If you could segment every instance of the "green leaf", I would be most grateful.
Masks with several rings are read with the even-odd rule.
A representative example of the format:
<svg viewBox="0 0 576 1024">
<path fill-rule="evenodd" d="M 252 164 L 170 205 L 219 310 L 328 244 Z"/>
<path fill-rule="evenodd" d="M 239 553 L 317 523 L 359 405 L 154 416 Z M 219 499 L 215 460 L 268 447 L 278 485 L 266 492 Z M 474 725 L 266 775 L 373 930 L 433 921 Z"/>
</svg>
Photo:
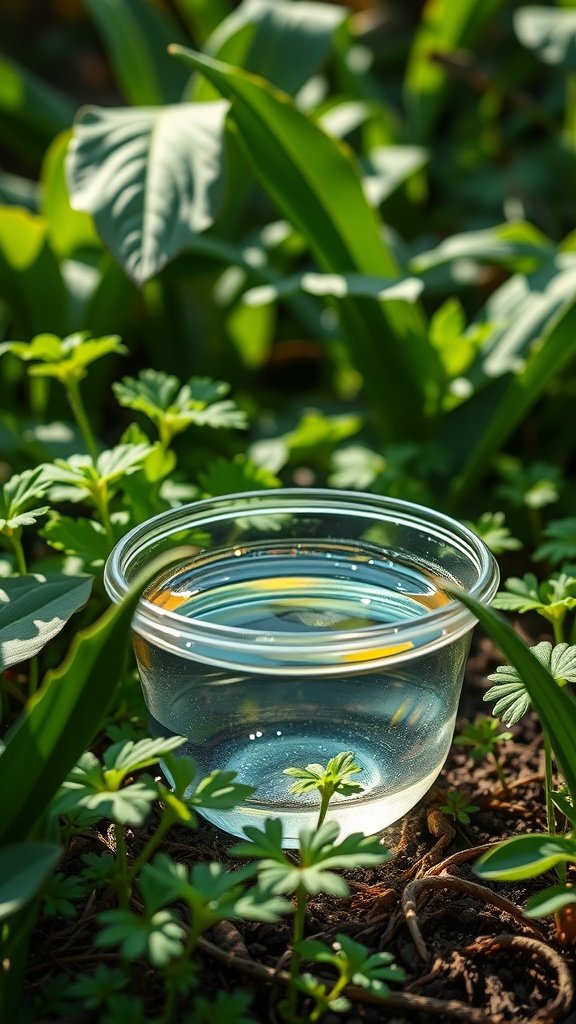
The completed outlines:
<svg viewBox="0 0 576 1024">
<path fill-rule="evenodd" d="M 6 737 L 6 746 L 0 756 L 0 787 L 3 797 L 0 807 L 0 841 L 16 841 L 31 833 L 45 814 L 47 806 L 70 770 L 90 744 L 115 689 L 124 664 L 132 617 L 141 593 L 147 583 L 171 562 L 187 556 L 177 549 L 151 563 L 146 574 L 138 578 L 122 602 L 106 610 L 96 622 L 77 633 L 61 666 L 48 673 L 39 692 L 32 698 Z"/>
<path fill-rule="evenodd" d="M 364 191 L 371 205 L 378 206 L 391 196 L 401 184 L 424 167 L 431 156 L 425 148 L 415 146 L 389 145 L 372 149 L 362 162 Z M 329 132 L 330 128 L 326 123 L 326 117 L 321 121 Z"/>
<path fill-rule="evenodd" d="M 198 782 L 195 789 L 188 798 L 190 805 L 198 807 L 229 810 L 241 804 L 255 792 L 255 787 L 235 782 L 236 772 L 214 771 Z"/>
<path fill-rule="evenodd" d="M 576 705 L 564 688 L 559 687 L 551 675 L 518 637 L 508 622 L 492 609 L 484 606 L 466 593 L 453 591 L 453 596 L 471 610 L 485 630 L 519 672 L 544 730 L 547 734 L 560 771 L 573 801 L 576 797 L 576 759 L 574 751 L 574 736 L 576 732 Z"/>
<path fill-rule="evenodd" d="M 193 1016 L 194 1024 L 254 1024 L 254 1016 L 246 1014 L 253 999 L 250 994 L 242 991 L 234 992 L 227 992 L 220 990 L 215 994 L 214 998 L 209 1000 L 201 996 L 196 996 L 193 1005 Z"/>
<path fill-rule="evenodd" d="M 487 880 L 509 881 L 522 880 L 540 875 L 550 870 L 560 863 L 570 863 L 576 860 L 576 840 L 566 837 L 547 834 L 540 835 L 525 835 L 507 840 L 483 856 L 474 866 L 475 873 Z"/>
<path fill-rule="evenodd" d="M 410 271 L 416 274 L 423 274 L 436 268 L 462 260 L 471 260 L 478 262 L 499 265 L 521 271 L 527 266 L 532 269 L 555 254 L 553 243 L 532 224 L 521 221 L 514 221 L 495 226 L 490 228 L 454 234 L 449 236 L 432 249 L 419 253 L 410 260 Z"/>
<path fill-rule="evenodd" d="M 67 166 L 71 202 L 74 208 L 92 214 L 101 237 L 133 280 L 140 285 L 158 273 L 162 267 L 187 246 L 191 237 L 209 227 L 213 222 L 221 171 L 224 122 L 228 108 L 228 103 L 218 101 L 204 104 L 180 104 L 155 108 L 119 108 L 107 110 L 95 107 L 84 108 L 77 118 Z"/>
<path fill-rule="evenodd" d="M 95 943 L 97 947 L 119 947 L 122 955 L 129 961 L 146 956 L 154 967 L 162 968 L 183 953 L 185 932 L 182 925 L 174 913 L 168 910 L 161 910 L 150 916 L 137 915 L 128 910 L 112 909 L 98 914 L 98 919 L 103 926 L 96 936 Z"/>
<path fill-rule="evenodd" d="M 214 459 L 207 468 L 198 474 L 198 482 L 205 493 L 212 496 L 229 494 L 249 490 L 259 490 L 281 486 L 281 480 L 268 470 L 256 465 L 252 460 L 243 455 L 237 455 L 231 461 L 223 458 Z"/>
<path fill-rule="evenodd" d="M 529 918 L 538 918 L 557 913 L 567 906 L 576 904 L 576 890 L 571 886 L 558 884 L 547 888 L 541 892 L 529 898 L 526 903 L 524 909 L 525 916 Z"/>
<path fill-rule="evenodd" d="M 90 455 L 73 455 L 68 460 L 56 459 L 50 469 L 52 487 L 50 492 L 53 500 L 81 501 L 99 494 L 100 488 L 105 484 L 111 496 L 117 489 L 117 485 L 122 483 L 124 476 L 134 473 L 141 469 L 152 448 L 148 443 L 121 444 L 103 452 L 97 457 L 96 464 Z"/>
<path fill-rule="evenodd" d="M 456 4 L 450 0 L 427 0 L 411 49 L 405 81 L 405 93 L 407 109 L 408 139 L 419 142 L 428 138 L 433 130 L 440 112 L 444 95 L 448 84 L 451 80 L 444 65 L 435 59 L 432 55 L 440 53 L 444 56 L 470 47 L 479 28 L 500 5 L 502 0 L 459 0 Z"/>
<path fill-rule="evenodd" d="M 294 95 L 318 69 L 328 54 L 333 34 L 349 13 L 344 6 L 328 6 L 322 3 L 303 0 L 296 5 L 290 0 L 245 0 L 222 22 L 206 42 L 204 49 L 210 56 L 260 75 L 278 87 Z M 205 87 L 194 90 L 196 98 L 204 98 L 207 92 Z"/>
<path fill-rule="evenodd" d="M 52 330 L 57 332 L 66 333 L 69 321 L 69 306 L 68 297 L 60 268 L 48 238 L 48 226 L 45 219 L 15 207 L 0 207 L 0 297 L 14 313 L 18 330 L 24 336 L 31 336 L 40 331 Z M 41 294 L 42 302 L 37 300 Z"/>
<path fill-rule="evenodd" d="M 117 79 L 126 100 L 137 106 L 161 104 L 179 101 L 187 81 L 187 75 L 169 59 L 167 52 L 168 44 L 182 40 L 182 35 L 176 23 L 171 20 L 167 13 L 149 0 L 86 0 L 86 6 L 104 42 Z"/>
<path fill-rule="evenodd" d="M 567 9 L 558 9 L 541 6 L 524 6 L 514 12 L 513 22 L 516 34 L 521 43 L 536 54 L 546 64 L 562 66 L 570 72 L 576 71 L 576 11 Z"/>
<path fill-rule="evenodd" d="M 576 559 L 576 517 L 569 517 L 555 520 L 547 524 L 542 534 L 546 539 L 537 549 L 534 554 L 535 559 L 546 559 L 556 565 Z"/>
<path fill-rule="evenodd" d="M 52 639 L 60 632 L 70 617 L 84 605 L 89 598 L 92 585 L 92 577 L 75 577 L 55 573 L 47 575 L 33 574 L 3 580 L 0 587 L 0 670 L 34 657 Z"/>
<path fill-rule="evenodd" d="M 0 486 L 0 531 L 9 535 L 20 527 L 34 524 L 40 516 L 44 515 L 48 510 L 48 506 L 30 508 L 37 500 L 44 497 L 50 485 L 50 470 L 46 467 L 41 465 L 18 474 L 13 474 L 5 483 Z"/>
<path fill-rule="evenodd" d="M 492 710 L 493 714 L 507 725 L 513 725 L 524 715 L 530 706 L 530 698 L 520 674 L 514 666 L 505 665 L 497 667 L 495 672 L 487 677 L 496 684 L 484 694 L 483 701 L 496 701 Z M 535 656 L 542 663 L 558 684 L 564 685 L 566 681 L 576 682 L 576 647 L 563 643 L 553 646 L 547 640 L 529 648 Z"/>
<path fill-rule="evenodd" d="M 70 98 L 53 87 L 47 81 L 3 54 L 0 58 L 0 138 L 5 146 L 22 156 L 27 162 L 40 160 L 53 137 L 70 125 L 74 113 L 74 105 Z"/>
<path fill-rule="evenodd" d="M 36 896 L 60 859 L 62 852 L 59 846 L 48 842 L 30 842 L 5 845 L 0 851 L 0 920 L 3 920 L 20 910 Z"/>
<path fill-rule="evenodd" d="M 552 623 L 567 612 L 576 608 L 576 578 L 563 573 L 555 575 L 540 583 L 534 574 L 526 573 L 522 578 L 512 577 L 505 581 L 505 590 L 498 593 L 493 600 L 494 607 L 502 610 L 523 612 L 534 611 Z"/>
<path fill-rule="evenodd" d="M 573 259 L 560 256 L 527 278 L 514 277 L 492 294 L 486 308 L 486 318 L 499 326 L 491 334 L 490 341 L 464 379 L 472 392 L 479 391 L 445 419 L 444 438 L 459 436 L 463 440 L 457 455 L 461 470 L 454 478 L 454 493 L 462 494 L 485 468 L 493 454 L 499 450 L 551 381 L 572 358 L 576 345 L 576 265 Z"/>
<path fill-rule="evenodd" d="M 31 376 L 56 378 L 66 384 L 68 381 L 79 382 L 86 376 L 86 368 L 101 357 L 112 353 L 125 354 L 126 350 L 117 334 L 98 338 L 90 338 L 88 332 L 77 332 L 63 338 L 46 333 L 35 336 L 30 342 L 8 342 L 0 345 L 0 355 L 7 351 L 25 362 L 35 363 L 28 371 Z"/>
<path fill-rule="evenodd" d="M 186 742 L 186 738 L 181 736 L 161 737 L 153 738 L 147 738 L 137 741 L 132 740 L 115 743 L 106 749 L 103 756 L 103 761 L 105 769 L 105 777 L 110 780 L 114 779 L 115 785 L 119 785 L 126 776 L 142 769 L 158 764 L 163 757 L 182 746 Z"/>
<path fill-rule="evenodd" d="M 300 291 L 316 296 L 342 298 L 349 296 L 368 296 L 383 302 L 400 300 L 410 303 L 415 302 L 420 296 L 424 286 L 420 280 L 414 277 L 396 280 L 387 278 L 358 274 L 323 274 L 306 272 L 250 289 L 244 294 L 243 301 L 250 306 L 258 306 L 283 299 Z"/>
<path fill-rule="evenodd" d="M 163 444 L 168 445 L 174 436 L 192 425 L 219 428 L 242 429 L 246 427 L 246 415 L 232 401 L 223 399 L 231 389 L 227 383 L 204 377 L 192 377 L 183 386 L 176 377 L 151 369 L 146 369 L 140 373 L 137 379 L 127 377 L 113 385 L 114 394 L 120 405 L 140 412 L 149 418 L 156 428 Z"/>
<path fill-rule="evenodd" d="M 290 793 L 301 794 L 317 789 L 323 794 L 330 797 L 333 793 L 338 793 L 344 796 L 352 795 L 363 791 L 364 787 L 350 777 L 364 770 L 355 762 L 355 756 L 353 752 L 342 752 L 329 760 L 325 768 L 322 764 L 309 764 L 306 768 L 290 767 L 283 770 L 283 774 L 289 775 L 297 780 L 290 788 Z"/>
<path fill-rule="evenodd" d="M 505 517 L 503 512 L 499 511 L 494 513 L 488 512 L 483 513 L 475 523 L 465 523 L 478 534 L 495 555 L 499 555 L 507 551 L 522 549 L 522 542 L 511 534 L 510 530 L 505 523 Z"/>
<path fill-rule="evenodd" d="M 279 92 L 262 80 L 205 56 L 175 47 L 172 51 L 201 72 L 233 103 L 230 115 L 256 177 L 285 216 L 305 238 L 321 271 L 338 274 L 355 273 L 395 278 L 399 275 L 395 258 L 386 245 L 377 220 L 366 199 L 352 155 L 342 143 L 331 138 L 301 113 L 286 94 Z M 349 340 L 351 355 L 364 377 L 365 386 L 385 430 L 392 435 L 417 430 L 423 410 L 423 393 L 433 390 L 438 365 L 428 345 L 419 312 L 402 300 L 381 305 L 372 298 L 349 297 L 337 300 L 342 323 Z M 403 380 L 402 395 L 396 382 Z"/>
<path fill-rule="evenodd" d="M 65 174 L 65 160 L 72 134 L 71 129 L 59 134 L 53 141 L 45 155 L 41 172 L 41 211 L 47 222 L 47 235 L 54 252 L 65 259 L 87 250 L 100 249 L 100 242 L 91 217 L 71 208 Z"/>
<path fill-rule="evenodd" d="M 105 561 L 110 551 L 110 544 L 104 527 L 96 520 L 84 518 L 73 518 L 51 511 L 48 521 L 39 533 L 52 548 L 70 555 L 77 556 L 93 568 L 100 567 Z"/>
</svg>

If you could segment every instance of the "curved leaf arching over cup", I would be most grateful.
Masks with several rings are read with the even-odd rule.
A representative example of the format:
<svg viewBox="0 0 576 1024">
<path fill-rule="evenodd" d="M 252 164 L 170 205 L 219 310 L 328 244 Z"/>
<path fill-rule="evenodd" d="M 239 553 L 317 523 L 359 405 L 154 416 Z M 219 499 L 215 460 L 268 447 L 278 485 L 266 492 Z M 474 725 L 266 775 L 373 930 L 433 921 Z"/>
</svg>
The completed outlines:
<svg viewBox="0 0 576 1024">
<path fill-rule="evenodd" d="M 73 209 L 92 214 L 99 234 L 133 280 L 141 286 L 189 244 L 190 239 L 213 223 L 222 175 L 222 156 L 225 118 L 230 104 L 219 100 L 211 103 L 184 103 L 158 107 L 104 109 L 86 106 L 78 115 L 67 160 L 68 185 Z"/>
<path fill-rule="evenodd" d="M 169 564 L 188 555 L 188 549 L 178 548 L 155 559 L 137 579 L 122 601 L 106 610 L 96 622 L 78 632 L 63 663 L 57 668 L 48 672 L 38 693 L 30 701 L 6 738 L 6 745 L 0 756 L 0 790 L 3 795 L 0 810 L 0 846 L 22 840 L 34 834 L 50 801 L 65 777 L 91 742 L 115 689 L 124 664 L 133 614 L 141 593 L 148 583 Z"/>
</svg>

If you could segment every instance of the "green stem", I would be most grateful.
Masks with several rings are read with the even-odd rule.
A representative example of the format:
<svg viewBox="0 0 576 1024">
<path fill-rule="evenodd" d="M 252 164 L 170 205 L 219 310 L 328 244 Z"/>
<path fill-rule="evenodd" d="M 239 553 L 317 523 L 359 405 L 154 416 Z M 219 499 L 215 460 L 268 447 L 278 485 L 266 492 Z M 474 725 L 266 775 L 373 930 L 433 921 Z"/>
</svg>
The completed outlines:
<svg viewBox="0 0 576 1024">
<path fill-rule="evenodd" d="M 13 532 L 9 537 L 10 542 L 15 556 L 17 570 L 20 575 L 26 575 L 28 571 L 23 548 L 20 537 L 20 530 Z"/>
<path fill-rule="evenodd" d="M 77 382 L 73 380 L 68 380 L 65 385 L 71 409 L 76 422 L 85 443 L 88 452 L 95 463 L 98 456 L 98 447 L 82 400 Z"/>
<path fill-rule="evenodd" d="M 128 863 L 124 827 L 118 823 L 114 823 L 114 829 L 116 845 L 117 866 L 117 876 L 116 881 L 117 885 L 119 905 L 121 909 L 128 909 L 130 894 L 130 884 L 128 870 Z"/>
<path fill-rule="evenodd" d="M 504 793 L 508 793 L 508 786 L 506 778 L 503 769 L 495 752 L 493 752 L 494 763 L 497 775 L 502 789 Z"/>
<path fill-rule="evenodd" d="M 552 798 L 552 791 L 553 787 L 552 778 L 552 750 L 548 736 L 544 734 L 543 741 L 544 745 L 545 767 L 544 773 L 545 777 L 545 800 L 547 824 L 547 829 L 550 834 L 556 834 L 556 824 L 554 806 Z"/>
<path fill-rule="evenodd" d="M 128 884 L 132 884 L 140 871 L 143 865 L 147 863 L 156 849 L 162 841 L 165 835 L 175 820 L 169 809 L 166 809 L 156 830 L 150 838 L 141 852 L 128 871 L 127 878 Z"/>
<path fill-rule="evenodd" d="M 564 642 L 564 612 L 561 617 L 554 618 L 553 623 L 553 632 L 555 644 L 559 644 Z"/>
<path fill-rule="evenodd" d="M 306 907 L 306 891 L 302 885 L 299 885 L 296 891 L 296 908 L 294 917 L 293 928 L 292 953 L 290 963 L 290 983 L 288 997 L 288 1004 L 291 1014 L 295 1017 L 297 1009 L 297 993 L 296 982 L 299 972 L 301 958 L 296 949 L 297 944 L 304 938 L 304 930 Z"/>
<path fill-rule="evenodd" d="M 93 496 L 101 522 L 106 534 L 106 536 L 111 548 L 115 545 L 114 533 L 110 515 L 108 489 L 106 483 L 102 482 L 98 485 L 98 489 L 93 491 Z"/>
<path fill-rule="evenodd" d="M 329 787 L 321 788 L 321 803 L 316 828 L 319 829 L 325 819 L 330 800 L 334 792 L 333 788 Z"/>
</svg>

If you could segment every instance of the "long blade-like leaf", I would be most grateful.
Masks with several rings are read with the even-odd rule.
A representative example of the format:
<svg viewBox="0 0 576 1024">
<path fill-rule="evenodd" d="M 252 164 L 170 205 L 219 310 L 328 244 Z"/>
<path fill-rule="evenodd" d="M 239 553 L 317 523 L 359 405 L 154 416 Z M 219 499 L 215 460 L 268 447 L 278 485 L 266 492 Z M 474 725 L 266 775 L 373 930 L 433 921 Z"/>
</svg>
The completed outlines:
<svg viewBox="0 0 576 1024">
<path fill-rule="evenodd" d="M 45 813 L 50 801 L 68 772 L 91 742 L 116 687 L 124 662 L 132 617 L 141 592 L 148 581 L 182 553 L 172 551 L 151 564 L 144 578 L 139 578 L 121 603 L 106 610 L 97 621 L 77 634 L 62 665 L 48 673 L 40 691 L 29 703 L 8 735 L 5 748 L 0 757 L 0 844 L 7 841 L 14 842 L 27 838 Z"/>
<path fill-rule="evenodd" d="M 479 28 L 503 1 L 501 0 L 427 0 L 418 30 L 415 36 L 409 60 L 405 83 L 405 89 L 408 112 L 408 137 L 411 142 L 422 142 L 429 138 L 438 117 L 450 75 L 442 59 L 460 48 L 469 46 Z"/>
<path fill-rule="evenodd" d="M 137 105 L 170 103 L 180 99 L 187 81 L 186 74 L 168 58 L 167 48 L 170 43 L 184 40 L 178 27 L 160 7 L 148 0 L 85 0 L 85 4 L 103 39 L 118 81 L 127 100 Z"/>
<path fill-rule="evenodd" d="M 576 704 L 567 692 L 557 684 L 553 677 L 516 634 L 511 626 L 500 614 L 478 602 L 467 594 L 453 590 L 453 595 L 472 611 L 482 626 L 520 674 L 533 705 L 549 738 L 552 749 L 573 801 L 576 801 L 576 750 L 574 740 L 576 733 Z"/>
<path fill-rule="evenodd" d="M 395 278 L 400 274 L 395 258 L 384 241 L 380 225 L 363 192 L 360 177 L 347 147 L 326 134 L 300 111 L 289 97 L 261 79 L 197 53 L 174 46 L 171 51 L 202 72 L 232 104 L 231 117 L 257 178 L 286 217 L 304 235 L 321 270 L 339 273 L 353 272 Z M 385 312 L 375 299 L 349 297 L 339 303 L 343 326 L 347 334 L 351 356 L 362 374 L 379 421 L 388 436 L 410 437 L 422 430 L 424 401 L 428 391 L 433 389 L 438 367 L 417 308 L 401 300 L 388 304 Z"/>
</svg>

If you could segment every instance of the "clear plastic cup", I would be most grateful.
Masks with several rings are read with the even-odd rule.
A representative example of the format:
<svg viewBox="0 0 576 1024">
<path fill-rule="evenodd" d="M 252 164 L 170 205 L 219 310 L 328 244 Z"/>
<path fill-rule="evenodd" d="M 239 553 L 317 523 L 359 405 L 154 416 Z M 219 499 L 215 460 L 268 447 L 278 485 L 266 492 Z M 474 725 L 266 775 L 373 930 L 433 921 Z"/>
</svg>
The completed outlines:
<svg viewBox="0 0 576 1024">
<path fill-rule="evenodd" d="M 193 755 L 202 774 L 216 769 L 237 771 L 238 780 L 257 787 L 255 795 L 234 811 L 203 811 L 205 818 L 231 834 L 241 835 L 244 826 L 273 816 L 282 818 L 287 847 L 296 845 L 299 828 L 313 826 L 318 813 L 319 793 L 293 794 L 285 768 L 325 762 L 341 751 L 353 751 L 363 772 L 355 777 L 364 789 L 353 797 L 334 796 L 327 817 L 338 820 L 343 834 L 378 832 L 402 816 L 424 795 L 439 773 L 450 748 L 474 616 L 445 590 L 457 587 L 488 603 L 498 588 L 498 568 L 488 549 L 472 531 L 445 515 L 408 502 L 356 492 L 288 489 L 238 494 L 197 502 L 160 514 L 132 530 L 116 545 L 106 565 L 105 583 L 112 600 L 119 601 L 141 569 L 160 552 L 185 545 L 191 553 L 155 580 L 140 601 L 133 622 L 133 641 L 152 733 L 186 736 L 181 752 Z"/>
</svg>

